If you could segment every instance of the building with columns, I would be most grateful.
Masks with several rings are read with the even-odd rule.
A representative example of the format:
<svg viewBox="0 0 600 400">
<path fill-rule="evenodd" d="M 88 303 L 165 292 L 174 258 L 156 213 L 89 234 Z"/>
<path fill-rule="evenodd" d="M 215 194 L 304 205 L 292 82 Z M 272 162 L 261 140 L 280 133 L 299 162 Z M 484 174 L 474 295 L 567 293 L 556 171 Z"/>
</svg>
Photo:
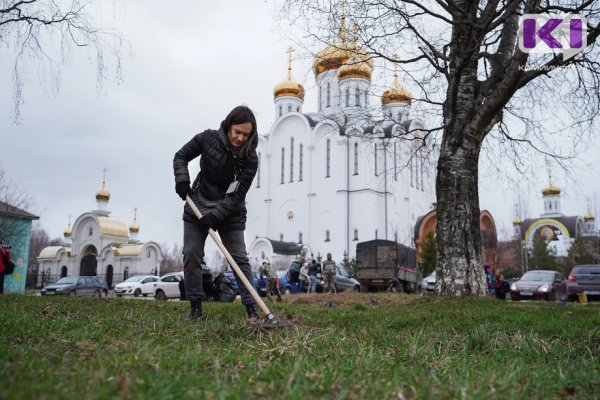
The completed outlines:
<svg viewBox="0 0 600 400">
<path fill-rule="evenodd" d="M 105 179 L 103 179 L 102 188 L 96 194 L 96 210 L 83 213 L 74 222 L 72 228 L 70 222 L 64 232 L 64 240 L 61 246 L 50 246 L 43 249 L 38 257 L 40 275 L 49 276 L 51 281 L 67 276 L 99 276 L 105 278 L 108 286 L 112 288 L 116 284 L 126 279 L 130 276 L 144 274 L 159 274 L 163 255 L 160 246 L 153 241 L 142 242 L 137 239 L 140 228 L 137 222 L 136 210 L 134 214 L 133 222 L 129 227 L 122 221 L 110 216 L 107 206 L 110 199 L 110 194 L 106 189 Z"/>
<path fill-rule="evenodd" d="M 293 79 L 290 48 L 287 78 L 274 88 L 274 109 L 276 120 L 267 135 L 258 137 L 259 170 L 247 197 L 248 209 L 247 240 L 251 263 L 257 265 L 266 249 L 280 247 L 280 243 L 292 243 L 302 246 L 312 255 L 324 257 L 330 251 L 335 260 L 341 261 L 344 253 L 353 258 L 357 242 L 378 239 L 394 240 L 413 247 L 413 229 L 418 217 L 426 213 L 434 199 L 434 164 L 426 142 L 423 122 L 411 114 L 412 95 L 400 82 L 396 71 L 390 88 L 377 96 L 381 107 L 371 107 L 373 61 L 348 32 L 345 17 L 342 16 L 338 34 L 334 42 L 319 52 L 314 59 L 313 68 L 317 86 L 318 110 L 310 112 L 303 110 L 305 91 L 303 86 Z M 275 246 L 266 245 L 266 241 L 277 242 Z"/>
</svg>

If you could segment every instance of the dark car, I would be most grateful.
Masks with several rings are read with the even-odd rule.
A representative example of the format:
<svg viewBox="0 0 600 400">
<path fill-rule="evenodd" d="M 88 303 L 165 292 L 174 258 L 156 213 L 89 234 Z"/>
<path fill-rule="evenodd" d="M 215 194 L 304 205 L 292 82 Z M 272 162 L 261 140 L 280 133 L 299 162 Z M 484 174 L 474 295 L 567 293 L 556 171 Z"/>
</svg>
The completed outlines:
<svg viewBox="0 0 600 400">
<path fill-rule="evenodd" d="M 600 264 L 589 264 L 587 265 L 578 265 L 574 266 L 568 277 L 567 288 L 567 294 L 570 299 L 576 299 L 578 294 L 586 294 L 586 296 L 600 296 Z"/>
<path fill-rule="evenodd" d="M 566 280 L 562 274 L 556 271 L 548 270 L 533 270 L 527 272 L 517 281 L 512 284 L 510 288 L 510 295 L 512 300 L 531 299 L 541 299 L 549 301 L 554 301 L 566 297 L 567 293 L 567 289 Z"/>
<path fill-rule="evenodd" d="M 53 284 L 43 287 L 40 294 L 45 295 L 79 296 L 88 296 L 101 297 L 106 296 L 108 289 L 104 280 L 98 277 L 90 276 L 72 276 L 60 278 L 55 284 Z"/>
</svg>

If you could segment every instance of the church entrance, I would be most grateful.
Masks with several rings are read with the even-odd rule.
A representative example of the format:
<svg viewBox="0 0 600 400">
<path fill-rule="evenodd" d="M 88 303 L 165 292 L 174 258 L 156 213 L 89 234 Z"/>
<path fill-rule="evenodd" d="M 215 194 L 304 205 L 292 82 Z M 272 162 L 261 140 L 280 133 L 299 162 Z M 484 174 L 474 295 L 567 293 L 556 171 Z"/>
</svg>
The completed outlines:
<svg viewBox="0 0 600 400">
<path fill-rule="evenodd" d="M 97 276 L 97 252 L 94 246 L 88 246 L 84 251 L 84 255 L 81 260 L 80 271 L 80 276 Z"/>
<path fill-rule="evenodd" d="M 113 273 L 113 267 L 112 265 L 108 265 L 107 267 L 106 274 L 106 278 L 107 286 L 110 288 L 108 289 L 112 289 Z"/>
</svg>

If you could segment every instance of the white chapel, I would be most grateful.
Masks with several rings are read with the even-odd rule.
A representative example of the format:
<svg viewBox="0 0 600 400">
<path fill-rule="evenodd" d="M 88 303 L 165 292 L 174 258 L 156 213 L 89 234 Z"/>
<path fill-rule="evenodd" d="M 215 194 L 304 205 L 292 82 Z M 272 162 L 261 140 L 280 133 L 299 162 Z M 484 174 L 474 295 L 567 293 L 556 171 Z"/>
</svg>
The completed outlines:
<svg viewBox="0 0 600 400">
<path fill-rule="evenodd" d="M 133 275 L 152 274 L 157 276 L 160 272 L 160 265 L 163 259 L 162 249 L 155 241 L 141 242 L 137 238 L 140 229 L 135 212 L 133 222 L 129 227 L 121 220 L 111 217 L 107 207 L 111 195 L 106 189 L 105 175 L 100 189 L 96 194 L 97 209 L 80 215 L 75 221 L 72 228 L 70 222 L 64 233 L 64 243 L 60 246 L 50 246 L 43 249 L 38 257 L 40 276 L 43 272 L 53 282 L 62 277 L 69 276 L 99 276 L 105 278 L 109 288 Z"/>
<path fill-rule="evenodd" d="M 318 111 L 306 112 L 302 109 L 305 93 L 304 87 L 293 79 L 290 48 L 287 78 L 274 88 L 274 105 L 276 121 L 266 136 L 260 136 L 258 145 L 259 167 L 253 185 L 247 196 L 248 219 L 246 237 L 251 264 L 256 265 L 263 258 L 271 258 L 282 243 L 294 243 L 306 249 L 309 255 L 324 257 L 330 251 L 335 261 L 341 261 L 345 252 L 351 259 L 355 254 L 356 243 L 376 239 L 392 240 L 413 247 L 413 229 L 418 217 L 428 212 L 434 200 L 434 166 L 427 148 L 424 123 L 411 115 L 412 94 L 399 83 L 396 68 L 391 86 L 379 96 L 382 108 L 371 107 L 371 79 L 374 65 L 372 60 L 347 30 L 345 16 L 342 16 L 338 35 L 333 43 L 319 52 L 314 59 L 313 68 L 318 89 Z"/>
</svg>

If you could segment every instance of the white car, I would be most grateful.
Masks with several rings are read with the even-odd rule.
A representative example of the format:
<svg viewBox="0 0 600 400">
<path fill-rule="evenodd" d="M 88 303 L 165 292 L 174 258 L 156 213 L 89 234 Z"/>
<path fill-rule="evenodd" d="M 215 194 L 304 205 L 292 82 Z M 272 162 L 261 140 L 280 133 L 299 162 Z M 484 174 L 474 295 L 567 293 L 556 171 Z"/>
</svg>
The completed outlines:
<svg viewBox="0 0 600 400">
<path fill-rule="evenodd" d="M 153 283 L 153 293 L 156 300 L 165 301 L 169 299 L 180 298 L 179 282 L 183 280 L 183 272 L 173 272 L 164 275 L 157 281 Z"/>
<path fill-rule="evenodd" d="M 434 292 L 435 290 L 436 273 L 434 270 L 430 275 L 421 280 L 420 288 L 421 292 Z"/>
<path fill-rule="evenodd" d="M 149 275 L 137 275 L 131 277 L 115 286 L 114 291 L 115 295 L 119 297 L 126 295 L 137 297 L 141 295 L 145 297 L 149 294 L 154 294 L 154 288 L 153 283 L 159 280 L 159 276 Z"/>
</svg>

